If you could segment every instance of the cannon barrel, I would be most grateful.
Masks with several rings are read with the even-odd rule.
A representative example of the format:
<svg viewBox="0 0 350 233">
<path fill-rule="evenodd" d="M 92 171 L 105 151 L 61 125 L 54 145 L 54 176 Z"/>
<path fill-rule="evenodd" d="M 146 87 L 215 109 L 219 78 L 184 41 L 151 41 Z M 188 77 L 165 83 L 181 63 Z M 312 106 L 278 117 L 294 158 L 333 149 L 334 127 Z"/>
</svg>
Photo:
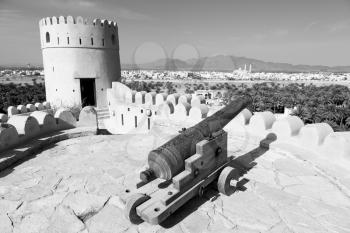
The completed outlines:
<svg viewBox="0 0 350 233">
<path fill-rule="evenodd" d="M 196 144 L 201 141 L 210 136 L 211 134 L 220 130 L 227 124 L 245 108 L 250 104 L 250 100 L 243 98 L 239 98 L 229 103 L 229 104 L 212 115 L 203 120 L 194 126 L 185 130 L 181 133 L 158 148 L 151 151 L 148 156 L 148 163 L 149 167 L 147 170 L 140 173 L 140 177 L 142 181 L 148 181 L 154 177 L 170 180 L 176 175 L 184 169 L 185 160 L 189 157 L 196 153 Z"/>
</svg>

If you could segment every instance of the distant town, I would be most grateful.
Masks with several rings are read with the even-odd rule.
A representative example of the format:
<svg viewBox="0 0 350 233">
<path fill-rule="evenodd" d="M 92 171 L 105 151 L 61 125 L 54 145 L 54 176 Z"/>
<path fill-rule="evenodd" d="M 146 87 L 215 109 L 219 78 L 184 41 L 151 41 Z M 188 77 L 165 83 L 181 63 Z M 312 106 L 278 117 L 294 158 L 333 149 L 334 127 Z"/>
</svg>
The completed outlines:
<svg viewBox="0 0 350 233">
<path fill-rule="evenodd" d="M 307 73 L 301 73 L 265 72 L 252 72 L 252 67 L 247 65 L 230 72 L 206 71 L 171 71 L 149 70 L 123 70 L 121 74 L 122 79 L 130 81 L 134 80 L 137 81 L 145 81 L 149 80 L 156 81 L 201 81 L 199 80 L 208 81 L 219 81 L 217 82 L 226 81 L 264 81 L 303 81 L 310 82 L 314 81 L 337 82 L 350 82 L 350 73 L 313 72 Z M 29 78 L 32 77 L 44 77 L 44 70 L 40 67 L 22 67 L 18 68 L 0 68 L 0 82 L 5 80 L 10 83 L 12 78 L 25 77 Z"/>
</svg>

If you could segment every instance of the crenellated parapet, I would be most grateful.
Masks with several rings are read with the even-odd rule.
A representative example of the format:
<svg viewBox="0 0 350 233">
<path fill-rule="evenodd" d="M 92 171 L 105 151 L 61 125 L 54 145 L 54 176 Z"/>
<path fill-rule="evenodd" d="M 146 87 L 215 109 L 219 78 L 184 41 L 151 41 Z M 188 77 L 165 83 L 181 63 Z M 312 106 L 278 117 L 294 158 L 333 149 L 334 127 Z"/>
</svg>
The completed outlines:
<svg viewBox="0 0 350 233">
<path fill-rule="evenodd" d="M 33 112 L 36 111 L 40 111 L 53 112 L 53 110 L 49 102 L 45 102 L 41 103 L 38 102 L 34 104 L 24 104 L 16 106 L 9 106 L 7 109 L 7 114 L 0 114 L 0 123 L 6 123 L 8 119 L 15 115 L 29 115 Z"/>
<path fill-rule="evenodd" d="M 43 110 L 40 111 L 38 110 L 31 112 L 27 112 L 20 114 L 15 114 L 10 117 L 7 121 L 7 123 L 0 123 L 0 152 L 10 149 L 16 146 L 26 142 L 39 136 L 49 134 L 57 131 L 74 128 L 76 127 L 76 120 L 71 112 L 67 109 L 58 109 L 54 115 L 50 112 Z M 37 104 L 37 106 L 41 106 L 42 104 Z M 45 105 L 46 107 L 49 105 Z"/>
<path fill-rule="evenodd" d="M 79 16 L 75 18 L 71 16 L 64 16 L 56 17 L 54 16 L 41 19 L 39 22 L 41 43 L 42 49 L 49 48 L 65 47 L 68 48 L 106 48 L 119 49 L 118 30 L 117 23 L 115 22 L 103 19 L 95 19 L 90 21 Z"/>
<path fill-rule="evenodd" d="M 276 141 L 269 145 L 262 144 L 262 146 L 275 147 L 280 147 L 293 149 L 298 148 L 302 150 L 309 151 L 310 154 L 323 156 L 325 159 L 350 160 L 350 132 L 334 132 L 330 125 L 326 123 L 317 123 L 304 125 L 303 121 L 298 116 L 287 116 L 277 119 L 272 112 L 260 112 L 253 114 L 249 110 L 245 109 L 224 128 L 231 134 L 243 133 L 245 136 L 250 135 L 262 139 L 268 136 L 274 135 L 276 137 Z"/>
<path fill-rule="evenodd" d="M 106 129 L 113 133 L 122 133 L 139 132 L 146 133 L 151 129 L 154 124 L 154 121 L 163 122 L 171 122 L 176 124 L 189 126 L 200 121 L 208 116 L 209 109 L 207 105 L 205 105 L 202 97 L 188 94 L 182 95 L 178 93 L 171 94 L 140 91 L 141 92 L 133 91 L 126 86 L 118 82 L 113 82 L 112 87 L 113 88 L 107 89 L 107 97 L 109 105 L 110 118 L 105 120 Z"/>
<path fill-rule="evenodd" d="M 108 98 L 110 103 L 109 107 L 111 118 L 106 121 L 107 129 L 114 133 L 148 133 L 154 124 L 170 124 L 180 129 L 183 127 L 190 127 L 218 111 L 221 107 L 208 107 L 201 96 L 173 94 L 160 93 L 156 94 L 153 92 L 150 93 L 133 91 L 121 83 L 114 83 L 113 88 L 108 90 L 109 93 Z M 275 147 L 286 145 L 292 148 L 297 148 L 308 151 L 315 154 L 322 155 L 326 158 L 332 156 L 341 159 L 346 159 L 350 160 L 350 132 L 334 132 L 332 128 L 326 123 L 321 123 L 304 125 L 303 121 L 298 116 L 284 115 L 278 115 L 268 111 L 252 113 L 248 109 L 244 109 L 241 113 L 234 118 L 224 129 L 229 132 L 229 136 L 237 136 L 247 138 L 251 137 L 259 141 L 266 138 L 277 138 L 272 144 L 268 144 L 260 143 L 264 147 Z"/>
</svg>

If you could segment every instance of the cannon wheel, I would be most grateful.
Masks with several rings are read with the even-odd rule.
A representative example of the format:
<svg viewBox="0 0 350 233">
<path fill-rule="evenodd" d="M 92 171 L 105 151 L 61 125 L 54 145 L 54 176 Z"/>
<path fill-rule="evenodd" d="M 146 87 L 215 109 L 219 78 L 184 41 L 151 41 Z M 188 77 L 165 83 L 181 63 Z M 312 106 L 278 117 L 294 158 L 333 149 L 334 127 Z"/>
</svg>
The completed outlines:
<svg viewBox="0 0 350 233">
<path fill-rule="evenodd" d="M 233 179 L 238 181 L 240 175 L 238 170 L 231 167 L 225 167 L 221 172 L 218 179 L 217 185 L 218 191 L 222 194 L 229 196 L 231 194 L 235 191 L 236 187 L 232 186 L 231 187 L 230 181 L 233 180 Z"/>
<path fill-rule="evenodd" d="M 146 201 L 150 199 L 150 197 L 146 195 L 137 193 L 128 198 L 126 204 L 125 210 L 124 211 L 124 215 L 131 223 L 135 224 L 139 224 L 143 222 L 143 220 L 137 215 L 136 211 L 136 207 L 140 205 Z"/>
</svg>

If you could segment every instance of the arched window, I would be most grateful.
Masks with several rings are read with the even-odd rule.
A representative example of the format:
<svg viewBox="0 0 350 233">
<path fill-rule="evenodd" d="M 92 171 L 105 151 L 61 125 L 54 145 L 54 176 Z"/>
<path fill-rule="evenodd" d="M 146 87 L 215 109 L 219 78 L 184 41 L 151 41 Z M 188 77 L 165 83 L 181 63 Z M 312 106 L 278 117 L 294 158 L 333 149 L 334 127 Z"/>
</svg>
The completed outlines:
<svg viewBox="0 0 350 233">
<path fill-rule="evenodd" d="M 46 42 L 49 43 L 50 43 L 50 36 L 49 32 L 46 32 Z"/>
<path fill-rule="evenodd" d="M 93 42 L 93 38 L 91 36 L 91 45 L 95 44 Z"/>
<path fill-rule="evenodd" d="M 70 40 L 69 42 L 69 37 L 67 37 L 67 42 L 68 46 L 69 44 Z"/>
<path fill-rule="evenodd" d="M 115 44 L 115 35 L 113 33 L 111 37 L 112 43 L 114 46 Z"/>
<path fill-rule="evenodd" d="M 104 46 L 104 39 L 102 39 L 102 46 Z"/>
<path fill-rule="evenodd" d="M 79 39 L 79 43 L 81 46 L 82 42 L 82 39 L 80 37 Z"/>
<path fill-rule="evenodd" d="M 59 37 L 57 37 L 57 43 L 59 46 Z"/>
</svg>

